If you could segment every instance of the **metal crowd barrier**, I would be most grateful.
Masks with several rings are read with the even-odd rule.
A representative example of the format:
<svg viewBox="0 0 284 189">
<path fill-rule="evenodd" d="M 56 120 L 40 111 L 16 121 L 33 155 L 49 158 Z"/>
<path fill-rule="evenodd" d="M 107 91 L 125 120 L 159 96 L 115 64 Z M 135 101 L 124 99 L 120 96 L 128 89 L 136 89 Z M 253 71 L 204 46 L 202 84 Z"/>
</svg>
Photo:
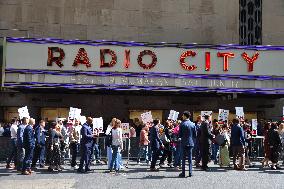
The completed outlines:
<svg viewBox="0 0 284 189">
<path fill-rule="evenodd" d="M 256 137 L 252 137 L 252 139 L 250 151 L 250 158 L 255 159 L 259 159 L 264 158 L 264 137 L 262 136 L 254 136 Z"/>
</svg>

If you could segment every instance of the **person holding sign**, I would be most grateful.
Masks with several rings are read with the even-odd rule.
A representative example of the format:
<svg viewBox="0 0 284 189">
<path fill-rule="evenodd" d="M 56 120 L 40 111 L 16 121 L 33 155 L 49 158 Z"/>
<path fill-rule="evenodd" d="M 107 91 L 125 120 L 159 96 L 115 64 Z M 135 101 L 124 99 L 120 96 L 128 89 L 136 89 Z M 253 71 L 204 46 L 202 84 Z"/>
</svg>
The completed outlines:
<svg viewBox="0 0 284 189">
<path fill-rule="evenodd" d="M 81 152 L 81 156 L 80 163 L 79 167 L 77 171 L 78 172 L 82 173 L 91 171 L 90 167 L 92 151 L 93 149 L 93 140 L 96 135 L 93 134 L 93 130 L 91 126 L 92 122 L 93 124 L 93 119 L 90 117 L 88 117 L 86 123 L 84 123 L 81 129 L 81 134 L 82 136 L 80 146 Z M 85 165 L 85 170 L 83 170 L 83 166 Z"/>
</svg>

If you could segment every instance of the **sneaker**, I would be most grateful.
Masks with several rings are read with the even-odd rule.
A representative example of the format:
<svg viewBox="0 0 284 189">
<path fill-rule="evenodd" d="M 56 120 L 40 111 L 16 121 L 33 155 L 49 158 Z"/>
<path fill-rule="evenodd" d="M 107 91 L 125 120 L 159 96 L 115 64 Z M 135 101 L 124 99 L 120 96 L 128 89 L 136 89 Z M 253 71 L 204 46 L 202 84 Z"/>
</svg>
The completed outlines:
<svg viewBox="0 0 284 189">
<path fill-rule="evenodd" d="M 59 172 L 63 170 L 59 167 L 61 166 L 58 166 L 54 169 L 58 171 Z"/>
<path fill-rule="evenodd" d="M 150 171 L 157 172 L 160 170 L 156 168 L 150 168 Z"/>
<path fill-rule="evenodd" d="M 59 165 L 59 168 L 63 170 L 65 168 L 63 166 Z"/>
<path fill-rule="evenodd" d="M 160 168 L 165 168 L 164 165 L 165 164 L 159 164 Z"/>
<path fill-rule="evenodd" d="M 79 169 L 78 167 L 77 172 L 80 173 L 85 173 L 83 169 Z"/>
<path fill-rule="evenodd" d="M 254 168 L 255 166 L 256 165 L 253 164 L 249 165 L 249 168 Z"/>
<path fill-rule="evenodd" d="M 140 162 L 136 163 L 139 165 L 142 165 L 142 163 Z"/>
<path fill-rule="evenodd" d="M 13 167 L 9 164 L 7 164 L 6 167 L 6 169 L 13 169 Z"/>
<path fill-rule="evenodd" d="M 180 173 L 178 177 L 183 178 L 185 178 L 186 177 L 184 173 Z"/>
<path fill-rule="evenodd" d="M 85 169 L 85 172 L 93 172 L 93 170 L 89 168 Z"/>
<path fill-rule="evenodd" d="M 175 167 L 171 164 L 169 164 L 167 165 L 171 168 L 173 168 Z"/>
<path fill-rule="evenodd" d="M 276 170 L 277 169 L 276 166 L 271 166 L 271 170 Z"/>
<path fill-rule="evenodd" d="M 178 167 L 174 167 L 175 172 L 176 171 L 179 171 L 179 168 Z"/>
<path fill-rule="evenodd" d="M 76 170 L 78 169 L 78 166 L 74 165 L 76 166 L 71 167 L 71 169 Z"/>
<path fill-rule="evenodd" d="M 278 165 L 275 166 L 277 170 L 281 170 L 282 168 Z"/>
<path fill-rule="evenodd" d="M 201 167 L 201 164 L 200 163 L 196 163 L 195 166 L 197 167 Z"/>
<path fill-rule="evenodd" d="M 31 175 L 31 173 L 27 171 L 23 171 L 22 174 L 23 175 Z"/>
</svg>

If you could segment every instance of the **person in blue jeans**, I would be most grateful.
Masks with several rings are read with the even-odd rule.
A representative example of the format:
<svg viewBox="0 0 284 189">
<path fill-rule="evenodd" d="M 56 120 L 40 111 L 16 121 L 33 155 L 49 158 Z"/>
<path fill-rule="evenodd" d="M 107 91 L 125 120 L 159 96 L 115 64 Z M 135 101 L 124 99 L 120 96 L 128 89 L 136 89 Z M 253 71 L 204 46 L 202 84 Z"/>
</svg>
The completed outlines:
<svg viewBox="0 0 284 189">
<path fill-rule="evenodd" d="M 183 178 L 186 177 L 185 172 L 185 165 L 186 157 L 188 157 L 189 169 L 189 177 L 193 176 L 192 175 L 192 152 L 194 145 L 194 140 L 195 140 L 197 135 L 196 132 L 195 124 L 189 120 L 190 116 L 190 112 L 186 111 L 184 111 L 182 117 L 182 123 L 180 124 L 179 137 L 179 141 L 181 141 L 181 147 L 182 167 L 182 173 L 179 174 L 179 177 Z"/>
<path fill-rule="evenodd" d="M 123 149 L 122 133 L 122 129 L 120 128 L 121 122 L 120 120 L 116 119 L 115 123 L 111 131 L 112 137 L 112 143 L 111 147 L 112 149 L 112 158 L 110 164 L 110 171 L 111 173 L 114 169 L 117 173 L 119 170 L 119 154 L 121 149 Z"/>
<path fill-rule="evenodd" d="M 148 147 L 150 140 L 149 142 L 148 136 L 148 132 L 149 130 L 147 125 L 144 125 L 143 128 L 140 133 L 139 151 L 138 156 L 137 163 L 140 164 L 140 158 L 143 157 L 141 158 L 145 159 L 146 163 L 149 163 L 148 154 Z"/>
</svg>

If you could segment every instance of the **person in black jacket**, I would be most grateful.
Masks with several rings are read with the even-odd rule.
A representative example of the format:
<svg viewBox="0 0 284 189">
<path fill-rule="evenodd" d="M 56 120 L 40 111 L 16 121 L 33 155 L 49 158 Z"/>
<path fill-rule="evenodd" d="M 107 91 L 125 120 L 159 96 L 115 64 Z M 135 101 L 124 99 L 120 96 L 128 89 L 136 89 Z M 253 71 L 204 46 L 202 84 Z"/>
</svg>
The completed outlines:
<svg viewBox="0 0 284 189">
<path fill-rule="evenodd" d="M 207 170 L 208 168 L 207 163 L 208 165 L 210 154 L 211 140 L 215 139 L 214 138 L 214 135 L 212 134 L 210 130 L 209 117 L 210 116 L 206 115 L 204 117 L 205 121 L 202 122 L 200 128 L 200 146 L 201 150 L 202 164 L 202 170 Z"/>
<path fill-rule="evenodd" d="M 55 171 L 55 170 L 59 171 L 63 170 L 60 167 L 60 159 L 61 155 L 60 146 L 60 141 L 61 139 L 62 141 L 63 137 L 59 130 L 58 132 L 59 127 L 56 122 L 52 122 L 51 127 L 51 128 L 49 131 L 49 135 L 50 139 L 49 140 L 50 144 L 48 145 L 50 149 L 50 164 L 48 168 L 49 171 Z"/>
<path fill-rule="evenodd" d="M 155 168 L 156 163 L 160 153 L 160 149 L 163 148 L 164 148 L 164 146 L 162 142 L 159 137 L 159 130 L 160 120 L 154 120 L 153 123 L 153 125 L 150 130 L 150 142 L 152 153 L 152 159 L 150 169 L 152 171 L 157 171 L 159 170 Z"/>
<path fill-rule="evenodd" d="M 173 168 L 172 161 L 172 124 L 170 120 L 168 120 L 165 125 L 164 132 L 165 138 L 166 136 L 167 141 L 164 140 L 163 142 L 164 146 L 162 158 L 161 156 L 159 165 L 162 169 L 164 164 L 164 163 L 167 157 L 168 166 L 171 168 Z"/>
<path fill-rule="evenodd" d="M 276 123 L 272 123 L 268 133 L 268 139 L 270 150 L 270 159 L 272 162 L 271 169 L 274 170 L 279 169 L 281 168 L 277 165 L 279 158 L 279 152 L 281 145 L 281 140 L 279 135 L 277 131 L 277 127 Z"/>
</svg>

